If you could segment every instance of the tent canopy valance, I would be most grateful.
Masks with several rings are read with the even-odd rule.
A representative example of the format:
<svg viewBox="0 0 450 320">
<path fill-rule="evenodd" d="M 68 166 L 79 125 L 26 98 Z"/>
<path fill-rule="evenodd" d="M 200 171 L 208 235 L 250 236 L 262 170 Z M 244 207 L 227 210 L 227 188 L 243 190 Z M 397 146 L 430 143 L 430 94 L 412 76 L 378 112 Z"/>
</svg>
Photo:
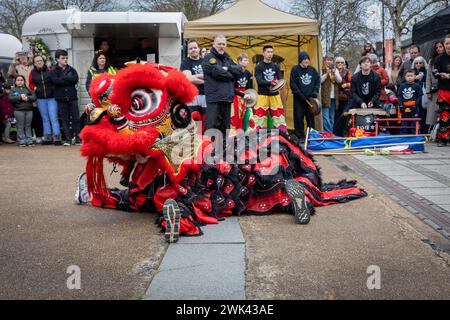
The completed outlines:
<svg viewBox="0 0 450 320">
<path fill-rule="evenodd" d="M 273 8 L 265 4 L 258 0 L 240 0 L 225 10 L 214 15 L 185 23 L 184 36 L 188 38 L 207 37 L 212 37 L 218 34 L 222 34 L 226 36 L 246 36 L 250 35 L 254 36 L 271 35 L 279 36 L 300 35 L 318 35 L 318 24 L 316 20 L 311 19 L 287 13 Z"/>
</svg>

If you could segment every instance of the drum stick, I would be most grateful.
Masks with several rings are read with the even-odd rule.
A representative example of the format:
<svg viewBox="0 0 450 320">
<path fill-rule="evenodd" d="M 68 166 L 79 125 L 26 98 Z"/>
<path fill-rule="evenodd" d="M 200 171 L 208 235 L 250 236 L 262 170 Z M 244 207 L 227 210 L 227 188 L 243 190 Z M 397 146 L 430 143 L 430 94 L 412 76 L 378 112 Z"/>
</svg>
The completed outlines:
<svg viewBox="0 0 450 320">
<path fill-rule="evenodd" d="M 310 129 L 308 126 L 307 130 L 305 142 L 304 147 L 305 150 L 307 150 L 308 139 L 309 137 Z"/>
</svg>

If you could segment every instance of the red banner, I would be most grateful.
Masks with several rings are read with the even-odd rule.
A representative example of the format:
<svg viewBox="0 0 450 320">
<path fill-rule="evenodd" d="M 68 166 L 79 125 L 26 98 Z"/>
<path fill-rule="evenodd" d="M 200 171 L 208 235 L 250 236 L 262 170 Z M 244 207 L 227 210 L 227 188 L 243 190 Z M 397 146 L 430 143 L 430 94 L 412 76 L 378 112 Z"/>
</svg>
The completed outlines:
<svg viewBox="0 0 450 320">
<path fill-rule="evenodd" d="M 387 39 L 386 38 L 384 48 L 385 46 L 385 66 L 390 69 L 393 62 L 393 50 L 394 40 L 392 39 Z"/>
</svg>

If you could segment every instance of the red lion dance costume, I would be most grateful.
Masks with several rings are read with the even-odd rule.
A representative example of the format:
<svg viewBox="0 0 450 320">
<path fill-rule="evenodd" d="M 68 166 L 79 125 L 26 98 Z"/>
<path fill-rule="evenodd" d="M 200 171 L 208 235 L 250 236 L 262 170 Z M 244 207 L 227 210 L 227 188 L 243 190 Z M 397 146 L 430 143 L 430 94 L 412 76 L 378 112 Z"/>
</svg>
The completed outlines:
<svg viewBox="0 0 450 320">
<path fill-rule="evenodd" d="M 87 158 L 86 177 L 92 205 L 100 207 L 136 211 L 164 212 L 157 221 L 166 231 L 166 238 L 175 234 L 175 242 L 179 234 L 192 236 L 202 234 L 200 227 L 206 224 L 214 224 L 228 216 L 245 213 L 256 214 L 267 214 L 273 211 L 299 213 L 297 223 L 307 223 L 316 206 L 324 206 L 356 199 L 368 194 L 357 186 L 355 181 L 341 181 L 337 183 L 322 183 L 319 170 L 310 156 L 300 147 L 296 138 L 280 133 L 258 136 L 257 143 L 248 143 L 232 149 L 236 162 L 219 161 L 215 164 L 206 164 L 202 157 L 213 149 L 211 140 L 195 132 L 187 104 L 196 98 L 197 90 L 179 70 L 151 63 L 132 65 L 120 71 L 115 75 L 103 74 L 93 79 L 90 91 L 94 104 L 87 108 L 88 122 L 81 134 L 82 141 L 81 154 Z M 121 183 L 126 189 L 107 189 L 103 172 L 104 158 L 123 167 Z M 196 143 L 196 147 L 179 161 L 174 161 L 173 150 L 183 138 Z M 168 202 L 179 215 L 175 231 L 172 227 L 173 218 L 165 211 Z M 259 151 L 270 149 L 269 144 L 277 141 L 279 148 L 268 152 L 269 156 L 261 160 L 258 155 Z"/>
</svg>

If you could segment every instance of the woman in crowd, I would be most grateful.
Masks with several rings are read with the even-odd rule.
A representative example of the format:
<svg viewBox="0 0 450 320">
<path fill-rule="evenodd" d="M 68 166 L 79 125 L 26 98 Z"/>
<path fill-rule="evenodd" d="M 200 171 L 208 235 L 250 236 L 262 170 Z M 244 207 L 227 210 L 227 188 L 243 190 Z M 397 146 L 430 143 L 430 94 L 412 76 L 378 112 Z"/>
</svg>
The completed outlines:
<svg viewBox="0 0 450 320">
<path fill-rule="evenodd" d="M 349 94 L 350 92 L 351 76 L 350 70 L 345 66 L 347 65 L 345 59 L 342 57 L 337 57 L 335 61 L 336 62 L 336 66 L 342 79 L 342 82 L 338 84 L 338 104 L 335 117 L 335 123 L 337 122 L 336 120 L 341 116 L 346 109 L 348 105 Z"/>
<path fill-rule="evenodd" d="M 434 126 L 436 124 L 439 107 L 437 103 L 438 81 L 435 77 L 432 76 L 432 71 L 434 67 L 434 62 L 437 56 L 445 52 L 443 41 L 439 41 L 434 44 L 434 49 L 431 58 L 428 63 L 428 68 L 426 78 L 426 83 L 425 87 L 428 100 L 426 115 L 426 125 L 430 126 Z"/>
<path fill-rule="evenodd" d="M 415 78 L 415 82 L 419 84 L 422 89 L 422 95 L 425 91 L 425 87 L 428 65 L 425 60 L 422 56 L 417 56 L 413 61 L 412 66 L 416 74 Z M 428 127 L 426 124 L 426 117 L 427 109 L 426 111 L 427 106 L 422 104 L 422 98 L 419 104 L 418 117 L 421 118 L 420 127 L 420 134 L 424 134 L 428 133 Z"/>
<path fill-rule="evenodd" d="M 51 77 L 51 72 L 48 68 L 42 56 L 37 55 L 33 57 L 34 68 L 31 71 L 29 79 L 30 89 L 34 91 L 36 95 L 38 108 L 42 119 L 44 136 L 42 144 L 50 144 L 61 145 L 60 127 L 58 117 L 58 110 L 57 103 L 54 97 L 54 86 Z"/>
<path fill-rule="evenodd" d="M 363 49 L 361 55 L 363 57 L 368 55 L 369 54 L 375 54 L 375 48 L 373 47 L 371 42 L 367 40 L 364 44 L 363 47 Z"/>
<path fill-rule="evenodd" d="M 35 93 L 26 86 L 25 77 L 21 75 L 15 77 L 14 86 L 11 90 L 9 97 L 9 101 L 13 104 L 14 112 L 14 116 L 17 121 L 17 130 L 19 146 L 32 146 L 33 144 L 31 126 L 33 114 L 33 103 L 36 99 Z"/>
<path fill-rule="evenodd" d="M 204 47 L 201 47 L 200 52 L 201 58 L 204 58 L 209 52 L 208 48 Z"/>
<path fill-rule="evenodd" d="M 389 84 L 397 85 L 397 82 L 399 71 L 403 62 L 402 59 L 401 55 L 394 55 L 392 64 L 391 68 L 390 68 L 387 70 L 389 78 Z"/>
<path fill-rule="evenodd" d="M 321 88 L 322 108 L 323 128 L 325 132 L 333 132 L 336 106 L 336 100 L 338 97 L 338 86 L 342 81 L 342 79 L 339 70 L 335 67 L 334 62 L 334 54 L 328 53 L 325 58 L 323 65 L 321 80 Z"/>
<path fill-rule="evenodd" d="M 89 93 L 90 84 L 93 78 L 105 72 L 114 75 L 116 74 L 116 70 L 111 66 L 110 66 L 106 56 L 103 52 L 104 51 L 98 51 L 94 56 L 91 67 L 89 69 L 87 74 L 86 87 L 86 91 Z"/>
</svg>

